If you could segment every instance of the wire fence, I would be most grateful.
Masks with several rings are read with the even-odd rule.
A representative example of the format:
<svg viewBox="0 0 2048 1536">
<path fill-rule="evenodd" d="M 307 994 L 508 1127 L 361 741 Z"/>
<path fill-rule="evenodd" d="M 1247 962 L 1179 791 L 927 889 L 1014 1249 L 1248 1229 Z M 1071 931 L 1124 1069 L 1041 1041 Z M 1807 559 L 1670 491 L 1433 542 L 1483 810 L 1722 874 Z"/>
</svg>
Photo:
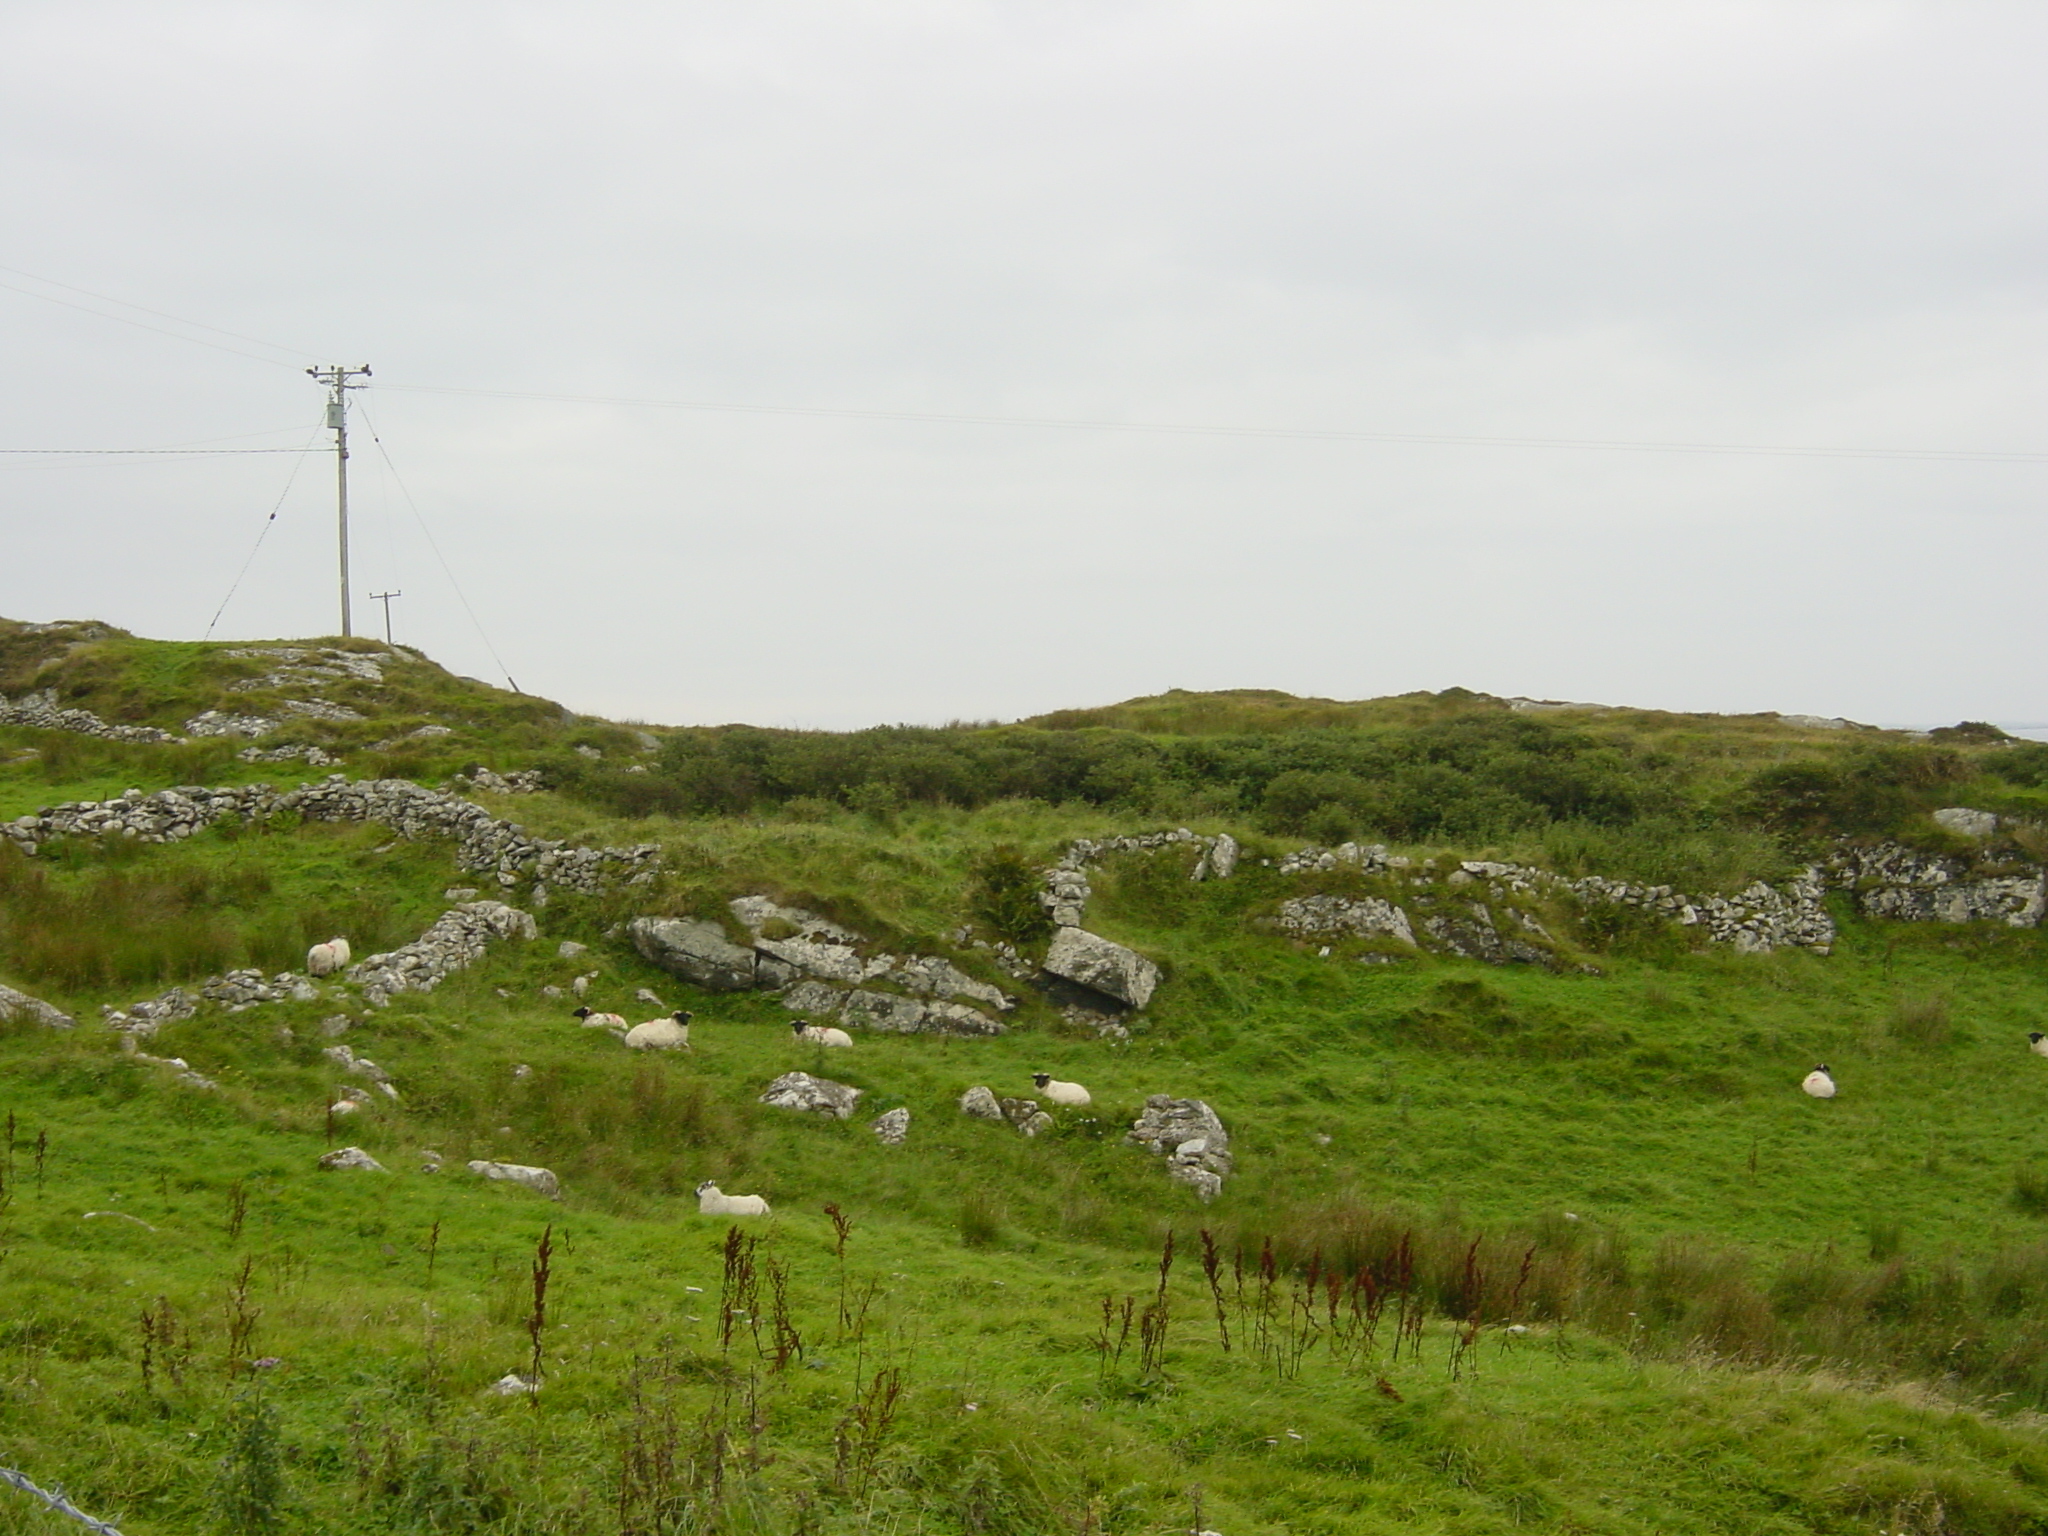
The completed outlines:
<svg viewBox="0 0 2048 1536">
<path fill-rule="evenodd" d="M 80 1511 L 61 1490 L 50 1491 L 39 1487 L 20 1472 L 9 1468 L 0 1467 L 0 1481 L 8 1484 L 40 1499 L 53 1510 L 78 1521 L 97 1536 L 122 1536 L 116 1527 Z"/>
</svg>

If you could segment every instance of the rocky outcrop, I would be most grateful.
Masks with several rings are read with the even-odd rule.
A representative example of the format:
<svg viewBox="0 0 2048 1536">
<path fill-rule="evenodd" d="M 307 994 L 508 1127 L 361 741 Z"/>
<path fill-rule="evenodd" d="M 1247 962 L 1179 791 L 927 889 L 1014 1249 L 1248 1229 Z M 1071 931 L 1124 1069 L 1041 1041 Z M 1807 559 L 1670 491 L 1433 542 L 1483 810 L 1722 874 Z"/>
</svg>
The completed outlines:
<svg viewBox="0 0 2048 1536">
<path fill-rule="evenodd" d="M 1828 865 L 1830 881 L 1852 891 L 1859 906 L 1869 916 L 1901 920 L 1950 922 L 1991 921 L 2014 927 L 2038 927 L 2043 915 L 2047 870 L 2029 865 L 2020 873 L 1991 872 L 1969 860 L 1923 853 L 1892 842 L 1843 848 Z"/>
<path fill-rule="evenodd" d="M 884 1145 L 902 1145 L 906 1141 L 911 1118 L 908 1108 L 899 1107 L 890 1110 L 879 1116 L 872 1123 L 870 1128 L 877 1141 Z"/>
<path fill-rule="evenodd" d="M 1214 1199 L 1235 1167 L 1228 1132 L 1212 1108 L 1203 1100 L 1175 1098 L 1164 1094 L 1150 1096 L 1125 1140 L 1165 1159 L 1167 1176 L 1193 1189 L 1204 1202 Z"/>
<path fill-rule="evenodd" d="M 1056 933 L 1043 965 L 1046 974 L 1085 988 L 1127 1008 L 1141 1009 L 1149 1002 L 1160 980 L 1159 967 L 1131 949 L 1075 927 L 1063 927 Z"/>
<path fill-rule="evenodd" d="M 67 1029 L 74 1027 L 76 1020 L 47 1002 L 0 984 L 0 1023 L 9 1023 L 22 1020 L 50 1028 Z"/>
<path fill-rule="evenodd" d="M 1949 807 L 1935 810 L 1931 814 L 1932 821 L 1944 830 L 1956 835 L 1978 841 L 1988 840 L 1998 831 L 2001 820 L 1996 814 L 1964 807 Z"/>
<path fill-rule="evenodd" d="M 708 921 L 673 918 L 641 917 L 628 924 L 628 935 L 636 950 L 649 962 L 670 973 L 710 991 L 741 991 L 753 988 L 757 979 L 754 950 L 734 944 L 719 925 Z"/>
<path fill-rule="evenodd" d="M 777 1078 L 760 1094 L 759 1103 L 800 1112 L 824 1114 L 842 1120 L 850 1118 L 864 1090 L 813 1076 L 801 1071 L 792 1071 Z"/>
<path fill-rule="evenodd" d="M 559 1179 L 551 1170 L 540 1167 L 474 1159 L 467 1164 L 469 1171 L 491 1181 L 512 1183 L 539 1193 L 550 1199 L 559 1199 L 561 1194 Z"/>
<path fill-rule="evenodd" d="M 756 896 L 733 899 L 728 908 L 749 933 L 749 943 L 736 943 L 723 925 L 701 919 L 641 917 L 627 926 L 636 950 L 649 962 L 711 991 L 776 991 L 794 1015 L 838 1018 L 849 1027 L 895 1033 L 989 1036 L 1003 1033 L 1003 1024 L 958 997 L 1001 1011 L 1013 1010 L 1017 1000 L 939 956 L 895 954 L 873 950 L 865 937 L 815 913 Z"/>
<path fill-rule="evenodd" d="M 1407 914 L 1392 902 L 1374 897 L 1350 899 L 1327 895 L 1290 898 L 1282 903 L 1278 921 L 1282 930 L 1299 935 L 1326 935 L 1349 934 L 1366 938 L 1389 938 L 1412 948 L 1417 943 Z"/>
</svg>

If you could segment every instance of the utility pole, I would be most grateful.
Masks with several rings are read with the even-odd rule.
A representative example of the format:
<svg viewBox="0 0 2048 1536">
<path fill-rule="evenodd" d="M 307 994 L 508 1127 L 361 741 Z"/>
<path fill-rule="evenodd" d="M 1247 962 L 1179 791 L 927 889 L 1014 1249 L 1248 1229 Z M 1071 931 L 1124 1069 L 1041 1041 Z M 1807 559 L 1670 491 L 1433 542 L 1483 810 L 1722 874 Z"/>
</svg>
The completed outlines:
<svg viewBox="0 0 2048 1536">
<path fill-rule="evenodd" d="M 351 368 L 336 365 L 326 368 L 308 368 L 305 372 L 330 389 L 325 425 L 336 433 L 341 634 L 344 638 L 352 636 L 350 594 L 347 463 L 346 391 L 364 386 L 348 382 L 357 376 L 369 378 L 371 368 L 366 364 Z"/>
<path fill-rule="evenodd" d="M 389 604 L 392 599 L 404 596 L 402 591 L 392 591 L 379 593 L 369 594 L 372 600 L 380 601 L 383 605 L 387 636 L 387 645 L 393 644 L 390 608 Z"/>
</svg>

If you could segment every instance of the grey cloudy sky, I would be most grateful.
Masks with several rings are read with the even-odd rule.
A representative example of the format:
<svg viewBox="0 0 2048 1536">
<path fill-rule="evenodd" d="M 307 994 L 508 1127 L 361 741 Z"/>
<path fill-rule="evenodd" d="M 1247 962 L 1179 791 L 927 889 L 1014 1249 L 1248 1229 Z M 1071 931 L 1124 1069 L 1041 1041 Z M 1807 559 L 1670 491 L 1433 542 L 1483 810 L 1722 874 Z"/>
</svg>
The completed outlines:
<svg viewBox="0 0 2048 1536">
<path fill-rule="evenodd" d="M 818 725 L 1012 716 L 1178 687 L 1263 686 L 1346 698 L 1445 686 L 1687 709 L 1812 711 L 1878 721 L 2044 720 L 2044 462 L 1779 456 L 1137 432 L 502 399 L 444 389 L 910 413 L 1476 437 L 2048 453 L 2048 7 L 1957 3 L 1067 4 L 42 4 L 0 7 L 0 448 L 302 445 L 320 414 L 306 364 L 369 361 L 368 419 L 518 685 L 615 717 Z M 281 511 L 217 633 L 296 636 L 335 629 L 331 464 L 269 456 L 0 461 L 0 614 L 102 617 L 154 636 L 202 635 L 274 505 Z M 399 590 L 397 636 L 474 675 L 499 675 L 382 456 L 358 441 L 356 591 Z M 42 278 L 284 346 L 280 352 L 109 304 Z"/>
</svg>

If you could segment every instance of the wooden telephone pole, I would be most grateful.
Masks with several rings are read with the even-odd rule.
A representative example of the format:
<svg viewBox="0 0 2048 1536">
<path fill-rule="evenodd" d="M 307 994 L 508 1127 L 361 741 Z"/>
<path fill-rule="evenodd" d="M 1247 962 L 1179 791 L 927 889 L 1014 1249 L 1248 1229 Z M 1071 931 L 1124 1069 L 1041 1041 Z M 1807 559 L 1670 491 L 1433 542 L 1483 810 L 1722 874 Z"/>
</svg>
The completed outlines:
<svg viewBox="0 0 2048 1536">
<path fill-rule="evenodd" d="M 349 381 L 355 377 L 369 378 L 372 372 L 368 364 L 351 368 L 338 365 L 326 368 L 307 368 L 307 373 L 330 390 L 325 425 L 336 433 L 340 604 L 341 636 L 352 636 L 350 586 L 347 465 L 347 390 L 365 387 Z"/>
</svg>

